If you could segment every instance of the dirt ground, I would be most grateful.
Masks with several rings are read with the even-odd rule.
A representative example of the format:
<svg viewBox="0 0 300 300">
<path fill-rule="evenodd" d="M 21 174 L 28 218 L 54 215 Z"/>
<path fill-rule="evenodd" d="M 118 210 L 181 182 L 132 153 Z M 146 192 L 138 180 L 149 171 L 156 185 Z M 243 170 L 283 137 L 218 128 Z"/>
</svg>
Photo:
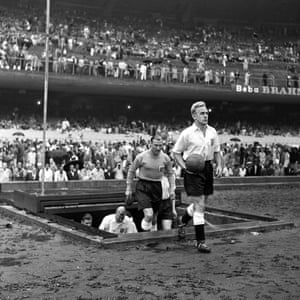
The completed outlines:
<svg viewBox="0 0 300 300">
<path fill-rule="evenodd" d="M 207 240 L 213 250 L 211 254 L 199 254 L 192 245 L 192 241 L 168 243 L 137 247 L 121 250 L 106 250 L 72 242 L 58 234 L 43 230 L 36 226 L 0 215 L 0 299 L 153 299 L 227 299 L 300 299 L 300 244 L 299 240 L 300 234 L 299 224 L 300 220 L 300 187 L 266 187 L 253 190 L 239 190 L 217 191 L 208 204 L 216 207 L 276 217 L 296 223 L 296 228 L 260 233 L 249 233 Z M 6 223 L 12 223 L 12 228 L 5 228 Z"/>
</svg>

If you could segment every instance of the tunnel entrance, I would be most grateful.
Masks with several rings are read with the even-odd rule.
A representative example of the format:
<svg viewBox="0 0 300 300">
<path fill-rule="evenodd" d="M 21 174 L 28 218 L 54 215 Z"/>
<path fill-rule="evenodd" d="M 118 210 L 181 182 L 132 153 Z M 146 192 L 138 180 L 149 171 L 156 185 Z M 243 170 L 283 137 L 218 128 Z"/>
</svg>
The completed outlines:
<svg viewBox="0 0 300 300">
<path fill-rule="evenodd" d="M 19 191 L 15 191 L 11 203 L 13 205 L 0 208 L 25 218 L 38 223 L 44 226 L 54 227 L 62 233 L 79 240 L 95 244 L 100 247 L 120 247 L 140 244 L 152 242 L 179 241 L 178 230 L 175 225 L 171 230 L 148 232 L 141 232 L 129 234 L 118 235 L 103 231 L 97 229 L 104 216 L 114 212 L 117 207 L 124 204 L 124 192 L 101 193 L 96 189 L 52 189 L 42 196 L 37 189 L 29 192 Z M 207 207 L 205 217 L 207 221 L 207 227 L 206 232 L 207 236 L 217 237 L 252 231 L 264 231 L 294 227 L 293 223 L 284 221 L 269 217 L 250 214 L 243 212 L 236 212 L 218 209 L 213 207 Z M 139 230 L 139 226 L 142 216 L 138 211 L 136 203 L 129 210 Z M 81 224 L 80 220 L 85 213 L 90 213 L 93 217 L 93 222 L 91 227 Z M 176 202 L 176 208 L 179 215 L 183 214 L 185 209 L 188 204 L 181 202 L 180 193 Z M 185 239 L 194 239 L 194 229 L 191 223 L 186 229 Z"/>
</svg>

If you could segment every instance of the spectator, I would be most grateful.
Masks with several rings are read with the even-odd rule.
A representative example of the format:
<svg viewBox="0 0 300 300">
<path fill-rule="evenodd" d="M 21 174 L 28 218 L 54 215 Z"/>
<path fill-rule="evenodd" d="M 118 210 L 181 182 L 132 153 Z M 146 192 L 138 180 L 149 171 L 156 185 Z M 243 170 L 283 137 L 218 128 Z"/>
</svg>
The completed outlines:
<svg viewBox="0 0 300 300">
<path fill-rule="evenodd" d="M 50 166 L 47 162 L 44 169 L 40 169 L 39 172 L 39 180 L 42 181 L 43 175 L 44 172 L 44 181 L 47 182 L 52 182 L 53 180 L 53 172 L 50 168 Z"/>
<path fill-rule="evenodd" d="M 233 85 L 235 82 L 235 75 L 234 71 L 230 71 L 229 76 L 229 80 L 231 85 Z"/>
<path fill-rule="evenodd" d="M 228 59 L 227 55 L 223 54 L 222 59 L 222 65 L 225 69 L 226 68 L 228 60 Z"/>
<path fill-rule="evenodd" d="M 104 175 L 105 179 L 113 179 L 115 178 L 115 174 L 114 174 L 113 170 L 112 170 L 110 165 L 108 165 L 106 169 L 104 171 Z"/>
<path fill-rule="evenodd" d="M 25 169 L 25 178 L 24 180 L 28 181 L 32 181 L 36 180 L 37 172 L 37 171 L 34 165 L 30 164 L 26 164 Z"/>
<path fill-rule="evenodd" d="M 285 174 L 285 172 L 282 164 L 276 164 L 274 167 L 274 175 L 277 176 L 284 176 Z"/>
<path fill-rule="evenodd" d="M 263 86 L 266 86 L 264 87 L 268 86 L 268 76 L 265 71 L 262 76 Z"/>
<path fill-rule="evenodd" d="M 233 172 L 231 167 L 230 167 L 228 163 L 226 164 L 225 164 L 224 168 L 223 166 L 222 176 L 227 177 L 233 176 Z"/>
<path fill-rule="evenodd" d="M 123 180 L 124 178 L 124 172 L 123 168 L 121 164 L 121 162 L 119 162 L 114 170 L 113 169 L 114 175 L 114 179 Z"/>
<path fill-rule="evenodd" d="M 233 167 L 232 172 L 233 175 L 231 175 L 236 177 L 239 176 L 240 171 L 239 164 L 235 163 Z"/>
<path fill-rule="evenodd" d="M 283 154 L 283 161 L 284 175 L 289 175 L 290 169 L 289 171 L 290 161 L 290 154 L 288 148 L 285 148 Z"/>
<path fill-rule="evenodd" d="M 34 166 L 36 163 L 36 154 L 35 147 L 30 147 L 29 151 L 27 153 L 27 157 L 26 162 L 30 165 Z"/>
<path fill-rule="evenodd" d="M 244 77 L 244 85 L 246 86 L 250 85 L 250 74 L 247 70 L 247 72 L 245 72 Z"/>
<path fill-rule="evenodd" d="M 91 214 L 89 213 L 85 213 L 82 218 L 81 220 L 81 224 L 91 227 L 93 222 L 93 218 Z"/>
<path fill-rule="evenodd" d="M 86 162 L 85 161 L 84 166 L 80 171 L 80 180 L 91 180 L 92 178 L 92 174 L 91 176 L 92 170 L 91 168 L 92 164 L 88 162 Z"/>
<path fill-rule="evenodd" d="M 8 182 L 12 180 L 12 173 L 11 171 L 8 167 L 6 162 L 2 162 L 2 167 L 0 167 L 0 182 Z"/>
<path fill-rule="evenodd" d="M 115 213 L 113 214 L 108 215 L 104 217 L 99 227 L 100 230 L 102 230 L 117 234 L 123 234 L 136 233 L 137 231 L 136 226 L 132 219 L 127 216 L 126 214 L 126 210 L 124 206 L 121 206 L 117 208 Z"/>
<path fill-rule="evenodd" d="M 266 170 L 266 175 L 264 176 L 274 176 L 275 174 L 275 169 L 273 163 L 269 163 L 271 164 L 267 165 Z"/>
<path fill-rule="evenodd" d="M 92 169 L 91 174 L 91 180 L 105 180 L 104 171 L 99 160 L 96 161 L 96 166 Z"/>
<path fill-rule="evenodd" d="M 243 70 L 244 72 L 248 72 L 249 63 L 247 58 L 244 58 L 243 65 Z"/>
<path fill-rule="evenodd" d="M 189 68 L 186 66 L 185 65 L 182 72 L 183 80 L 182 78 L 183 83 L 188 83 L 189 79 Z"/>
<path fill-rule="evenodd" d="M 240 77 L 240 73 L 238 69 L 234 72 L 234 83 L 237 84 L 238 84 Z"/>
<path fill-rule="evenodd" d="M 74 164 L 70 164 L 69 166 L 69 170 L 67 172 L 67 176 L 68 180 L 79 180 L 79 175 L 78 171 L 75 166 Z"/>
<path fill-rule="evenodd" d="M 70 122 L 65 118 L 62 122 L 61 127 L 62 133 L 68 132 L 70 129 Z"/>
<path fill-rule="evenodd" d="M 18 161 L 20 162 L 17 162 L 17 166 L 13 169 L 13 179 L 16 181 L 24 181 L 25 179 L 25 168 L 24 170 L 22 162 Z"/>
<path fill-rule="evenodd" d="M 254 161 L 249 164 L 247 170 L 247 174 L 245 175 L 250 176 L 261 176 L 261 173 L 262 167 L 259 163 L 259 161 L 255 159 Z"/>
<path fill-rule="evenodd" d="M 55 171 L 54 176 L 54 180 L 55 182 L 62 181 L 68 181 L 68 177 L 66 172 L 63 167 L 63 165 L 60 165 L 58 169 L 58 170 Z"/>
<path fill-rule="evenodd" d="M 74 133 L 70 136 L 47 141 L 46 161 L 50 163 L 54 171 L 56 169 L 55 162 L 61 164 L 68 160 L 73 156 L 86 164 L 84 169 L 80 170 L 80 179 L 83 179 L 85 171 L 90 174 L 92 163 L 99 160 L 103 170 L 107 169 L 109 175 L 119 161 L 126 175 L 128 167 L 139 152 L 149 149 L 149 140 L 140 139 L 140 133 L 161 131 L 166 139 L 176 136 L 177 132 L 184 124 L 183 122 L 174 128 L 172 123 L 167 124 L 159 123 L 154 124 L 140 120 L 119 124 L 115 122 L 107 123 L 101 123 L 95 119 L 91 120 L 85 120 L 85 122 L 70 119 L 70 131 Z M 258 157 L 260 166 L 267 172 L 269 164 L 273 162 L 274 166 L 284 162 L 283 155 L 283 149 L 287 146 L 290 151 L 290 161 L 285 163 L 288 165 L 289 175 L 296 175 L 297 165 L 300 150 L 299 146 L 291 147 L 287 145 L 271 144 L 257 147 L 253 144 L 245 145 L 235 143 L 222 146 L 224 163 L 232 169 L 235 164 L 243 165 L 247 162 L 253 163 L 255 157 Z M 41 142 L 33 139 L 24 139 L 18 140 L 14 138 L 9 140 L 1 139 L 0 154 L 0 160 L 7 163 L 11 171 L 15 173 L 17 166 L 17 161 L 21 162 L 25 176 L 25 180 L 31 180 L 33 175 L 35 180 L 39 180 L 39 170 L 41 167 L 42 151 Z M 233 122 L 221 124 L 220 131 L 226 133 L 247 136 L 259 134 L 261 137 L 270 135 L 285 136 L 295 136 L 299 135 L 299 127 L 294 119 L 295 124 L 287 126 L 281 123 L 277 126 L 265 123 L 259 123 Z M 113 128 L 119 128 L 121 133 L 137 134 L 137 137 L 131 142 L 82 142 L 82 134 L 76 133 L 85 128 L 92 130 L 106 132 L 106 128 L 111 128 L 111 134 L 117 131 Z M 16 122 L 5 112 L 5 116 L 0 119 L 0 125 L 3 129 L 24 128 L 40 129 L 39 120 L 31 116 L 23 116 L 18 113 L 19 116 Z M 60 128 L 61 121 L 57 120 L 54 122 L 51 120 L 48 125 L 50 130 Z M 170 149 L 167 142 L 163 146 L 163 151 L 169 155 Z M 91 180 L 90 176 L 86 176 L 85 180 Z M 177 176 L 181 176 L 181 172 L 179 169 Z M 111 176 L 104 175 L 107 180 Z M 31 118 L 30 122 L 26 121 Z M 258 148 L 258 152 L 254 147 Z M 13 176 L 12 180 L 16 180 Z M 89 166 L 88 170 L 85 169 Z"/>
<path fill-rule="evenodd" d="M 246 169 L 245 165 L 242 165 L 239 169 L 239 176 L 241 177 L 245 177 L 247 173 L 247 169 Z"/>
</svg>

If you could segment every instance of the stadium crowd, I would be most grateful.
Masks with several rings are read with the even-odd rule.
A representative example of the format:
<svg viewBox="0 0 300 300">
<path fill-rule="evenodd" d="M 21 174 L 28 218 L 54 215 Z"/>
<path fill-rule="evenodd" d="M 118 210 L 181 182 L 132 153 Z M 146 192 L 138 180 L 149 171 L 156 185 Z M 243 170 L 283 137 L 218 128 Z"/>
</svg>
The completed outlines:
<svg viewBox="0 0 300 300">
<path fill-rule="evenodd" d="M 299 50 L 297 46 L 297 39 L 283 33 L 277 28 L 263 28 L 235 27 L 223 24 L 215 25 L 205 24 L 192 29 L 186 29 L 170 27 L 161 19 L 139 18 L 135 17 L 113 18 L 107 21 L 89 17 L 83 11 L 54 9 L 51 19 L 50 30 L 50 72 L 95 76 L 102 76 L 119 79 L 131 78 L 139 80 L 156 80 L 164 82 L 198 83 L 224 85 L 240 83 L 247 85 L 256 83 L 270 85 L 275 85 L 276 78 L 273 71 L 263 71 L 268 64 L 279 67 L 285 71 L 287 81 L 283 84 L 299 87 L 298 69 L 294 67 L 299 61 Z M 9 70 L 40 71 L 44 69 L 45 53 L 45 23 L 43 17 L 43 12 L 34 7 L 29 14 L 23 10 L 0 7 L 1 13 L 0 32 L 0 68 Z M 253 73 L 250 65 L 261 65 L 262 71 Z"/>
<path fill-rule="evenodd" d="M 259 84 L 274 85 L 276 79 L 273 73 L 279 68 L 285 71 L 289 79 L 285 84 L 295 87 L 299 86 L 297 64 L 299 60 L 299 51 L 295 38 L 275 27 L 263 28 L 236 27 L 220 24 L 204 24 L 192 29 L 170 27 L 160 19 L 139 18 L 135 17 L 104 20 L 88 17 L 83 11 L 54 9 L 50 26 L 50 72 L 122 79 L 129 78 L 139 80 L 157 80 L 162 82 L 197 83 L 223 85 L 240 83 L 248 85 L 258 78 Z M 56 140 L 48 141 L 46 152 L 47 180 L 90 180 L 123 179 L 126 175 L 129 165 L 137 154 L 149 147 L 149 141 L 142 139 L 112 143 L 85 142 L 69 139 L 64 141 Z M 20 71 L 40 71 L 44 70 L 45 23 L 42 10 L 35 6 L 30 11 L 14 8 L 13 10 L 0 6 L 1 15 L 0 26 L 0 69 Z M 267 145 L 233 143 L 222 145 L 224 176 L 288 175 L 297 173 L 300 153 L 299 147 L 275 144 Z M 0 182 L 14 180 L 40 180 L 41 156 L 42 142 L 19 137 L 12 141 L 0 140 Z M 152 136 L 158 129 L 168 136 L 168 132 L 178 130 L 185 126 L 171 124 L 155 124 L 139 121 L 134 121 L 126 125 L 115 122 L 104 124 L 95 119 L 89 120 L 89 124 L 78 119 L 70 124 L 65 123 L 63 130 L 76 130 L 87 126 L 95 130 L 110 134 L 119 133 L 142 132 Z M 228 124 L 218 124 L 219 131 L 240 135 L 288 134 L 295 135 L 299 134 L 299 128 L 278 128 L 245 124 L 239 126 Z M 41 121 L 33 117 L 18 120 L 18 125 L 10 118 L 1 118 L 0 124 L 1 128 L 10 128 L 16 126 L 21 129 L 41 129 Z M 262 72 L 255 74 L 251 71 L 253 65 L 260 66 Z M 169 153 L 173 140 L 165 143 L 165 151 Z M 177 176 L 181 176 L 181 170 L 174 164 Z M 49 127 L 57 129 L 61 126 L 53 122 Z"/>
<path fill-rule="evenodd" d="M 46 146 L 45 181 L 81 180 L 93 180 L 122 179 L 126 178 L 128 168 L 137 154 L 149 148 L 150 140 L 140 135 L 137 139 L 111 142 L 107 141 L 85 141 L 80 138 L 75 140 L 70 133 L 69 138 L 62 140 L 56 139 L 47 141 Z M 238 139 L 222 143 L 223 171 L 223 176 L 262 176 L 299 175 L 300 153 L 300 145 L 262 144 L 257 142 L 248 144 L 243 143 Z M 22 136 L 22 131 L 17 132 L 13 139 L 0 139 L 0 182 L 23 180 L 41 180 L 42 156 L 43 141 L 26 138 Z M 165 138 L 164 151 L 169 155 L 174 142 L 174 134 L 178 128 L 173 131 L 165 124 L 150 125 L 137 121 L 126 128 L 126 132 L 144 132 L 149 136 L 157 131 Z M 69 121 L 64 119 L 59 130 L 71 132 L 78 130 L 78 126 L 73 130 Z M 115 127 L 103 127 L 105 133 L 112 135 L 119 132 Z M 174 168 L 177 177 L 181 177 L 181 169 L 174 163 Z M 247 134 L 245 130 L 240 135 Z"/>
</svg>

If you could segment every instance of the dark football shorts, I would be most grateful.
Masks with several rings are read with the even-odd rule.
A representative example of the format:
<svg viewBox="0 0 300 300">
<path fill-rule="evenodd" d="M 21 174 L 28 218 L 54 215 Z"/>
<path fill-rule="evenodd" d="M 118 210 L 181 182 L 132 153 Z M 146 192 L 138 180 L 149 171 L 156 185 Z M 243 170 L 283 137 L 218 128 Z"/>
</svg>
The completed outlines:
<svg viewBox="0 0 300 300">
<path fill-rule="evenodd" d="M 169 197 L 168 199 L 163 199 L 160 203 L 160 204 L 158 212 L 158 219 L 161 220 L 172 220 L 173 218 L 172 205 L 172 201 Z"/>
<path fill-rule="evenodd" d="M 162 198 L 162 186 L 160 181 L 151 181 L 140 179 L 139 179 L 136 185 L 135 196 L 136 201 L 138 202 L 138 210 L 141 210 L 147 208 L 152 208 L 155 213 L 159 211 L 160 202 Z"/>
<path fill-rule="evenodd" d="M 184 173 L 184 185 L 187 196 L 194 196 L 209 195 L 213 194 L 213 167 L 211 161 L 206 161 L 204 171 L 198 174 L 192 174 L 185 172 Z"/>
</svg>

